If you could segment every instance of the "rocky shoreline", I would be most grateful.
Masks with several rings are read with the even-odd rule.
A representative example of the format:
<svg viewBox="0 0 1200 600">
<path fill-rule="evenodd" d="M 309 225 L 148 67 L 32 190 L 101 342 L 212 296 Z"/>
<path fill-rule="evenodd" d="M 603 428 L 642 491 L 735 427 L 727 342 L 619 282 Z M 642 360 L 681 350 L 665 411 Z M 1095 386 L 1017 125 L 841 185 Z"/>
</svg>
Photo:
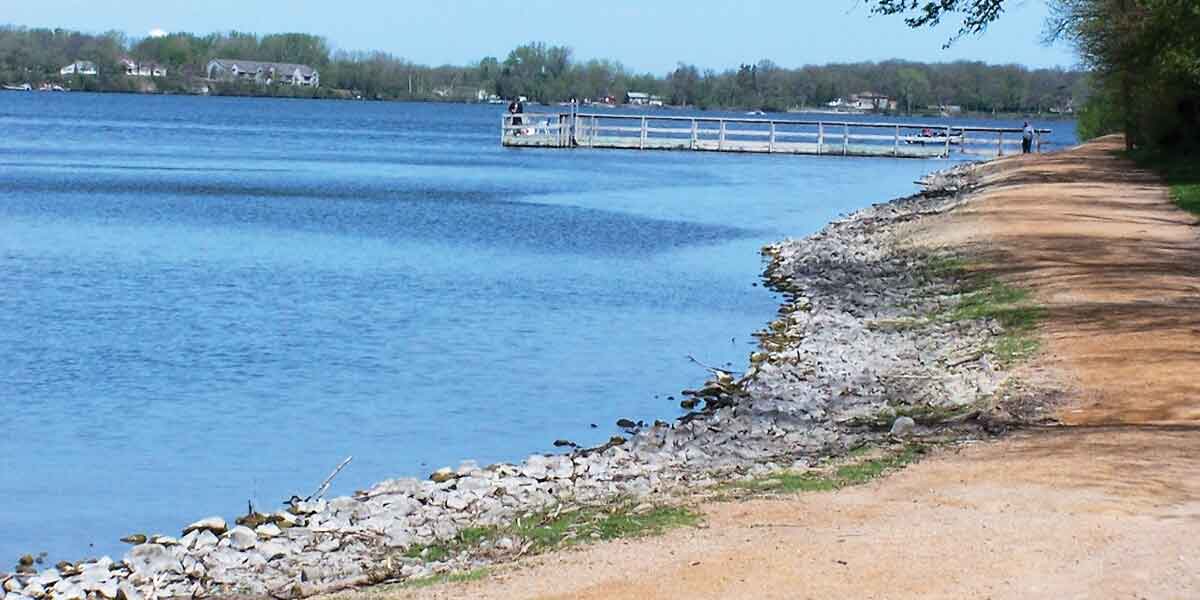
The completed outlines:
<svg viewBox="0 0 1200 600">
<path fill-rule="evenodd" d="M 601 446 L 560 455 L 533 455 L 521 463 L 480 466 L 471 461 L 433 473 L 429 478 L 388 480 L 349 497 L 293 503 L 275 514 L 249 514 L 232 524 L 216 516 L 185 527 L 180 536 L 132 536 L 135 545 L 121 561 L 104 558 L 39 570 L 32 559 L 22 561 L 15 574 L 0 574 L 0 600 L 191 598 L 253 595 L 292 599 L 363 585 L 417 579 L 449 571 L 470 569 L 520 556 L 530 547 L 524 539 L 500 538 L 446 557 L 419 550 L 454 538 L 467 528 L 505 525 L 537 511 L 631 499 L 637 502 L 685 491 L 712 487 L 731 477 L 802 467 L 890 435 L 920 435 L 939 426 L 919 414 L 956 414 L 955 423 L 991 426 L 986 414 L 964 410 L 993 395 L 1005 379 L 984 350 L 998 331 L 996 322 L 928 320 L 961 297 L 955 284 L 928 267 L 931 257 L 902 244 L 901 225 L 958 206 L 972 181 L 972 167 L 962 167 L 927 178 L 925 193 L 863 209 L 806 238 L 764 247 L 766 282 L 786 297 L 776 320 L 758 334 L 760 345 L 742 374 L 712 368 L 713 377 L 702 389 L 686 391 L 691 412 L 674 422 L 639 426 Z"/>
</svg>

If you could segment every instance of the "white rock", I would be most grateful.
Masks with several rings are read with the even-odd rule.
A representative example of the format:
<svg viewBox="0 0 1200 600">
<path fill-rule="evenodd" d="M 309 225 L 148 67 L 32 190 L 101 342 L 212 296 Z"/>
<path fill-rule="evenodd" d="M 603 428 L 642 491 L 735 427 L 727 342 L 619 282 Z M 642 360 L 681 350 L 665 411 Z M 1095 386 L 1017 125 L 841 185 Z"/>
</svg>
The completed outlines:
<svg viewBox="0 0 1200 600">
<path fill-rule="evenodd" d="M 534 455 L 529 457 L 521 467 L 520 474 L 523 477 L 538 481 L 544 480 L 547 476 L 547 471 L 545 458 L 539 455 Z"/>
<path fill-rule="evenodd" d="M 226 535 L 231 547 L 237 550 L 244 551 L 253 548 L 257 542 L 257 534 L 252 530 L 244 526 L 237 526 Z"/>
<path fill-rule="evenodd" d="M 20 592 L 23 588 L 22 584 L 18 581 L 16 577 L 10 577 L 4 581 L 3 588 L 6 592 L 16 593 Z"/>
<path fill-rule="evenodd" d="M 187 549 L 191 549 L 200 533 L 199 531 L 192 531 L 185 535 L 180 539 L 180 544 L 183 548 Z"/>
<path fill-rule="evenodd" d="M 45 588 L 52 586 L 62 579 L 62 578 L 59 572 L 56 568 L 51 568 L 42 572 L 33 578 L 31 582 L 39 584 Z M 12 582 L 16 584 L 15 578 Z M 17 591 L 11 589 L 8 591 Z"/>
<path fill-rule="evenodd" d="M 144 596 L 133 584 L 128 581 L 122 580 L 117 584 L 117 596 L 118 600 L 144 600 Z"/>
<path fill-rule="evenodd" d="M 225 533 L 228 529 L 226 521 L 222 518 L 218 516 L 203 519 L 192 524 L 183 530 L 184 535 L 193 531 L 210 531 L 217 535 Z"/>
<path fill-rule="evenodd" d="M 334 538 L 321 543 L 316 546 L 316 550 L 323 553 L 327 553 L 336 551 L 341 547 L 341 543 L 338 539 Z"/>
<path fill-rule="evenodd" d="M 255 533 L 262 539 L 270 539 L 282 535 L 282 530 L 276 525 L 272 523 L 269 523 L 262 525 L 255 529 Z"/>
<path fill-rule="evenodd" d="M 86 600 L 86 593 L 81 586 L 64 580 L 55 585 L 53 589 L 53 595 L 56 600 Z"/>
<path fill-rule="evenodd" d="M 180 563 L 165 546 L 154 544 L 143 544 L 134 547 L 126 556 L 125 561 L 133 572 L 152 577 L 164 572 L 178 573 L 183 571 Z"/>
<path fill-rule="evenodd" d="M 288 553 L 288 547 L 282 544 L 274 542 L 263 542 L 258 544 L 257 549 L 266 560 L 270 561 L 286 557 Z"/>
<path fill-rule="evenodd" d="M 205 530 L 199 532 L 192 546 L 195 550 L 202 550 L 216 547 L 219 541 L 216 535 L 214 535 L 211 531 Z"/>
<path fill-rule="evenodd" d="M 116 600 L 118 593 L 118 582 L 114 580 L 110 580 L 108 581 L 97 586 L 97 587 L 94 591 L 100 596 L 109 600 Z"/>
<path fill-rule="evenodd" d="M 46 593 L 46 589 L 41 584 L 35 583 L 31 583 L 23 589 L 23 594 L 36 600 L 45 597 Z"/>
</svg>

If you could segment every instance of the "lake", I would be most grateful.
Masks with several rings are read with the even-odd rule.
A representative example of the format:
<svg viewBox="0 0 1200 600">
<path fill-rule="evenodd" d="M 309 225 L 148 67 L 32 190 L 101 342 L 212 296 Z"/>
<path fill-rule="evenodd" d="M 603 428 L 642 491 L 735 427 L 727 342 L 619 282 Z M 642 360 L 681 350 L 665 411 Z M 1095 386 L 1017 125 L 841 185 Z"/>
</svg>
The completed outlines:
<svg viewBox="0 0 1200 600">
<path fill-rule="evenodd" d="M 581 150 L 507 150 L 499 147 L 500 106 L 79 94 L 0 93 L 0 392 L 5 415 L 0 445 L 0 566 L 29 552 L 71 559 L 124 552 L 117 539 L 133 532 L 177 534 L 181 526 L 199 517 L 277 509 L 291 494 L 308 495 L 345 456 L 354 457 L 331 491 L 341 495 L 388 477 L 417 476 L 470 457 L 484 463 L 549 451 L 558 437 L 587 445 L 609 439 L 616 420 L 679 417 L 679 390 L 701 384 L 707 372 L 686 358 L 741 367 L 755 344 L 750 334 L 773 318 L 778 300 L 758 284 L 763 243 L 809 234 L 840 214 L 915 191 L 914 180 L 946 161 Z M 1072 143 L 1073 124 L 1053 123 L 1059 145 Z"/>
</svg>

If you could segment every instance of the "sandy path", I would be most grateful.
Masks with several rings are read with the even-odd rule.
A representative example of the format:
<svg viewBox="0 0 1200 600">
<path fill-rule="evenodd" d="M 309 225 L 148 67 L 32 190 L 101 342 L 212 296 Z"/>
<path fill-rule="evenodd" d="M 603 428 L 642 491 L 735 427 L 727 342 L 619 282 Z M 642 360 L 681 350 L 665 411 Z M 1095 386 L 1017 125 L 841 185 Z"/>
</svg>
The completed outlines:
<svg viewBox="0 0 1200 600">
<path fill-rule="evenodd" d="M 1030 287 L 1049 311 L 1039 373 L 1051 373 L 1073 390 L 1060 416 L 1073 427 L 1026 432 L 1003 441 L 940 454 L 885 480 L 840 492 L 705 506 L 708 528 L 673 532 L 660 538 L 608 543 L 525 561 L 482 582 L 409 592 L 381 589 L 356 595 L 393 598 L 1176 598 L 1200 598 L 1200 348 L 1200 235 L 1193 218 L 1172 207 L 1160 183 L 1110 155 L 1120 142 L 1109 138 L 1056 156 L 1008 158 L 989 167 L 991 186 L 964 210 L 918 225 L 912 233 L 918 243 L 964 248 L 982 258 L 985 267 L 1010 280 Z"/>
</svg>

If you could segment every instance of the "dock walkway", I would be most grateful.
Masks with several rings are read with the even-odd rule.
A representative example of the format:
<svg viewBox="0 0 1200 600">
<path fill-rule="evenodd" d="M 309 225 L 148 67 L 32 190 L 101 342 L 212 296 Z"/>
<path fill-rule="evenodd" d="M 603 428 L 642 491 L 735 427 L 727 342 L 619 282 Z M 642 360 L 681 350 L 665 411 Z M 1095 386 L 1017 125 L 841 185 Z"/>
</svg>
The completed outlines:
<svg viewBox="0 0 1200 600">
<path fill-rule="evenodd" d="M 957 154 L 991 157 L 1020 153 L 1023 129 L 928 124 L 843 122 L 778 119 L 634 115 L 564 112 L 504 114 L 501 126 L 501 144 L 507 147 L 592 148 L 826 155 L 872 157 L 944 158 Z M 1049 129 L 1035 129 L 1034 149 L 1040 153 L 1043 135 L 1050 133 Z"/>
</svg>

